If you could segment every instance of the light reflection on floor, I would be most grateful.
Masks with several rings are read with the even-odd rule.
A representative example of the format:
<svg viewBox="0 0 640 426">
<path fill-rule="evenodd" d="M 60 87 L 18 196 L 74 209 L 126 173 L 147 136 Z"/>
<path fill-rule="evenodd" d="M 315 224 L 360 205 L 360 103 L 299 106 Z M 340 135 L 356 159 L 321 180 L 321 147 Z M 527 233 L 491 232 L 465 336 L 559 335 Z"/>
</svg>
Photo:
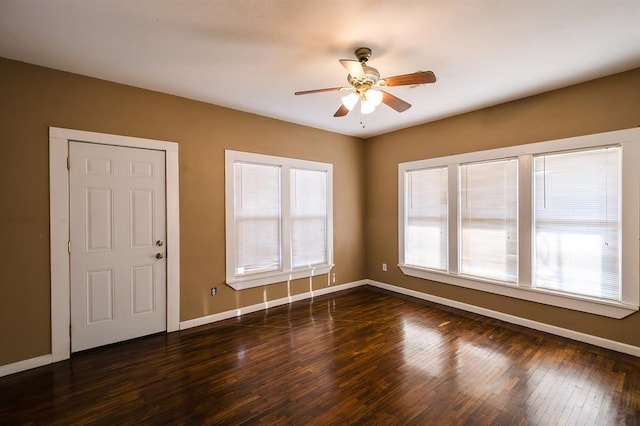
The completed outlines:
<svg viewBox="0 0 640 426">
<path fill-rule="evenodd" d="M 447 348 L 444 347 L 444 339 L 438 331 L 423 327 L 405 318 L 402 323 L 404 335 L 404 344 L 403 348 L 404 354 L 404 359 L 406 363 L 427 374 L 434 377 L 440 376 L 443 372 L 444 367 L 443 363 L 447 360 L 444 356 Z"/>
<path fill-rule="evenodd" d="M 497 348 L 490 337 L 476 337 L 472 343 L 452 335 L 450 330 L 441 330 L 436 327 L 420 324 L 410 319 L 403 319 L 402 330 L 404 335 L 403 350 L 404 361 L 412 367 L 411 375 L 422 374 L 425 381 L 443 380 L 459 392 L 469 396 L 471 400 L 484 399 L 483 403 L 509 410 L 511 400 L 518 394 L 517 399 L 521 401 L 521 394 L 525 395 L 527 417 L 531 424 L 561 424 L 578 419 L 581 424 L 591 424 L 595 422 L 590 413 L 615 413 L 616 403 L 605 390 L 616 386 L 612 383 L 600 383 L 599 378 L 576 375 L 570 366 L 555 365 L 551 355 L 539 358 L 531 357 L 525 367 L 516 368 L 510 360 L 508 347 Z M 599 418 L 598 423 L 615 421 L 615 419 Z M 487 339 L 486 348 L 478 340 Z"/>
</svg>

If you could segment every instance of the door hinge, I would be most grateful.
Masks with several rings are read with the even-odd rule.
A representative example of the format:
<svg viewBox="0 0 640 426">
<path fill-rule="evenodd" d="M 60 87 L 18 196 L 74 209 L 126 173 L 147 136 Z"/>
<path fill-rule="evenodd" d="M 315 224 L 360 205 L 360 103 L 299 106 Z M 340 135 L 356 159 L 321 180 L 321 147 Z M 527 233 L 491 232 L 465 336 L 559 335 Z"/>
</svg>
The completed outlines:
<svg viewBox="0 0 640 426">
<path fill-rule="evenodd" d="M 68 253 L 71 254 L 72 246 L 71 241 L 68 241 Z"/>
<path fill-rule="evenodd" d="M 69 157 L 67 157 L 67 169 L 70 170 L 71 164 L 71 158 Z"/>
<path fill-rule="evenodd" d="M 70 338 L 72 334 L 72 326 L 73 325 L 69 324 L 69 334 Z"/>
</svg>

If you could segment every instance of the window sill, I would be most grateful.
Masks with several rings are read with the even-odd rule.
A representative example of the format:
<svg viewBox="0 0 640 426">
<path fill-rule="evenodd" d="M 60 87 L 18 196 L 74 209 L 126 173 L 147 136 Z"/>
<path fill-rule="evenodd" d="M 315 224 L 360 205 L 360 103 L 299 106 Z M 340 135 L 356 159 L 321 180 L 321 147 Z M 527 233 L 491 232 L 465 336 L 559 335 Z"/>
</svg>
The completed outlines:
<svg viewBox="0 0 640 426">
<path fill-rule="evenodd" d="M 559 307 L 613 318 L 620 319 L 638 311 L 638 306 L 584 297 L 572 296 L 539 289 L 521 287 L 511 284 L 474 279 L 467 276 L 452 275 L 405 265 L 398 265 L 405 275 L 444 283 L 486 292 Z"/>
<path fill-rule="evenodd" d="M 226 283 L 235 290 L 242 290 L 282 282 L 303 278 L 326 274 L 332 269 L 333 265 L 318 265 L 313 267 L 298 269 L 288 272 L 278 271 L 274 272 L 237 277 L 231 279 L 227 278 Z"/>
</svg>

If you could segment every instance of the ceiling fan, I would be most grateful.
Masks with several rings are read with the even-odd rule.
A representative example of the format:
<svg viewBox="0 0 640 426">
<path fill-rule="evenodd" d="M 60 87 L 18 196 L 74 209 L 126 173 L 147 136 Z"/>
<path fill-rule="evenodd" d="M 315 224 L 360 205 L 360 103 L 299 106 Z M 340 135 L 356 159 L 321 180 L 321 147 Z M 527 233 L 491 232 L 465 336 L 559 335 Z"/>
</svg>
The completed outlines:
<svg viewBox="0 0 640 426">
<path fill-rule="evenodd" d="M 354 50 L 357 60 L 347 59 L 338 60 L 348 72 L 347 80 L 351 87 L 335 87 L 295 92 L 295 95 L 302 95 L 335 91 L 354 91 L 342 98 L 342 104 L 335 113 L 334 117 L 346 116 L 356 105 L 360 100 L 362 113 L 367 114 L 373 112 L 377 106 L 383 103 L 398 112 L 403 112 L 410 108 L 411 104 L 379 88 L 388 87 L 433 83 L 437 80 L 435 74 L 431 71 L 420 71 L 413 73 L 389 77 L 381 79 L 378 70 L 366 64 L 372 53 L 371 48 L 361 47 Z"/>
</svg>

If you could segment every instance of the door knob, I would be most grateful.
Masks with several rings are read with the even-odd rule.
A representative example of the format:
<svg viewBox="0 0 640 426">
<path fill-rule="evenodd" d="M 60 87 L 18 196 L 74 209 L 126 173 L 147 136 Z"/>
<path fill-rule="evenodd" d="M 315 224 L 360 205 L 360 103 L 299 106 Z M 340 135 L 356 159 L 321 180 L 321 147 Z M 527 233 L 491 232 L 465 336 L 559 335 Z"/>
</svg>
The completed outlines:
<svg viewBox="0 0 640 426">
<path fill-rule="evenodd" d="M 160 247 L 163 246 L 164 242 L 161 240 L 157 240 L 155 244 Z"/>
<path fill-rule="evenodd" d="M 155 255 L 156 259 L 163 259 L 164 257 L 165 256 L 161 253 L 158 253 Z"/>
</svg>

